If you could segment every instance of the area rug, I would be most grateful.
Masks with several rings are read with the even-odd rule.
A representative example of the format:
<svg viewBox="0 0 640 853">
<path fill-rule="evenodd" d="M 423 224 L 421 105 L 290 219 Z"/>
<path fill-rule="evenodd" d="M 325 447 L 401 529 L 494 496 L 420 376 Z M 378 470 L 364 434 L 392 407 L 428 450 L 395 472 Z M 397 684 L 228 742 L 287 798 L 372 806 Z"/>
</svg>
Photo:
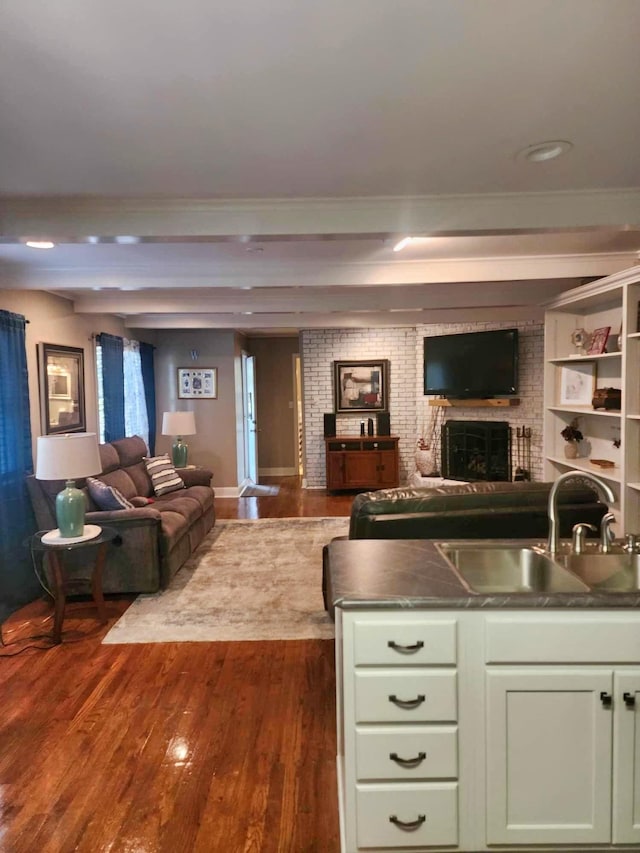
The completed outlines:
<svg viewBox="0 0 640 853">
<path fill-rule="evenodd" d="M 139 596 L 107 634 L 102 642 L 110 644 L 197 641 L 320 639 L 333 637 L 333 624 L 324 610 L 321 589 L 322 567 L 322 547 L 334 537 L 348 534 L 349 518 L 304 518 L 218 521 L 194 554 L 177 573 L 168 589 L 158 593 Z"/>
</svg>

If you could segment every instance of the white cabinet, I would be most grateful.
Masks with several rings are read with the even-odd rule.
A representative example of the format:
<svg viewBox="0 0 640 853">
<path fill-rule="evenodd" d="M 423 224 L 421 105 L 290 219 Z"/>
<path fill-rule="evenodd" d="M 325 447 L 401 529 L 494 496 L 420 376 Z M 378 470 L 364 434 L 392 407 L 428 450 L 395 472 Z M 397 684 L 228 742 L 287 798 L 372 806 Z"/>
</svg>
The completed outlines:
<svg viewBox="0 0 640 853">
<path fill-rule="evenodd" d="M 337 664 L 338 680 L 340 813 L 343 851 L 374 850 L 419 850 L 457 849 L 459 839 L 457 618 L 449 614 L 346 613 L 337 611 Z"/>
<path fill-rule="evenodd" d="M 569 469 L 587 470 L 606 480 L 619 498 L 614 509 L 617 519 L 616 535 L 640 532 L 640 331 L 638 309 L 640 294 L 640 268 L 633 268 L 564 293 L 547 304 L 545 314 L 545 389 L 544 434 L 545 479 L 552 480 Z M 572 342 L 572 333 L 581 328 L 589 332 L 608 326 L 619 347 L 598 355 L 579 354 Z M 594 409 L 588 399 L 592 374 L 594 388 L 620 388 L 622 393 L 622 409 L 616 410 Z M 585 439 L 579 446 L 580 456 L 576 459 L 565 458 L 566 443 L 559 433 L 576 416 Z M 576 392 L 574 403 L 573 376 L 582 383 L 585 393 Z M 613 467 L 601 467 L 591 460 L 604 460 L 613 463 Z M 622 442 L 618 448 L 613 442 Z"/>
<path fill-rule="evenodd" d="M 623 844 L 640 851 L 640 611 L 624 610 L 362 611 L 337 610 L 338 776 L 343 853 L 362 851 L 529 850 L 539 845 L 557 850 L 607 850 Z"/>
<path fill-rule="evenodd" d="M 611 709 L 599 696 L 612 696 L 612 673 L 559 667 L 544 669 L 490 670 L 487 675 L 487 840 L 489 844 L 607 844 L 611 838 Z"/>
</svg>

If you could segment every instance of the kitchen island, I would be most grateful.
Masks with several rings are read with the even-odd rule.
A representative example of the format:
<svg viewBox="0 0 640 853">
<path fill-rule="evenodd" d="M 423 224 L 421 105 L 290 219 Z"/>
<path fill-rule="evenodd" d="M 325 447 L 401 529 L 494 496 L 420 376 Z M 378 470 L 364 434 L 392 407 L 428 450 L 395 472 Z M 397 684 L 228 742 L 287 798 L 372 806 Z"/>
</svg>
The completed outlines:
<svg viewBox="0 0 640 853">
<path fill-rule="evenodd" d="M 335 609 L 336 631 L 339 796 L 343 853 L 359 851 L 531 850 L 640 849 L 640 731 L 637 705 L 640 700 L 640 595 L 637 591 L 479 594 L 471 590 L 430 540 L 336 540 L 328 546 L 328 595 Z"/>
</svg>

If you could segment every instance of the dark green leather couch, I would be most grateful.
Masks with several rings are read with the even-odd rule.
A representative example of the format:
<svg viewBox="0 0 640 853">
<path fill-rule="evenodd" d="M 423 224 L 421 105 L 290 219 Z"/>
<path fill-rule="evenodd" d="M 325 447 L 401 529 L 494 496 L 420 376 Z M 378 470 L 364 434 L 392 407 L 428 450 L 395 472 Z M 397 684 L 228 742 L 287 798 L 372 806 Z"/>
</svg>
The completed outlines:
<svg viewBox="0 0 640 853">
<path fill-rule="evenodd" d="M 552 483 L 546 482 L 483 482 L 427 488 L 405 487 L 362 493 L 355 497 L 351 508 L 349 539 L 531 539 L 546 540 L 548 533 L 548 498 Z M 561 537 L 570 537 L 573 525 L 581 521 L 597 525 L 608 510 L 591 487 L 585 485 L 560 488 L 558 502 Z M 326 609 L 330 610 L 330 592 L 328 588 L 328 555 L 326 545 L 323 554 L 323 593 Z"/>
</svg>

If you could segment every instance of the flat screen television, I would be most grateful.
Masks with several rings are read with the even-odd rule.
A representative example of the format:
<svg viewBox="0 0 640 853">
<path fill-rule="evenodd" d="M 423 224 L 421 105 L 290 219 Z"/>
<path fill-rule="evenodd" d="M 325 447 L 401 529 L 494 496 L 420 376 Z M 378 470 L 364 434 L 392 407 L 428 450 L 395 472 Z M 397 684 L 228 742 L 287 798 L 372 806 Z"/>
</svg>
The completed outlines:
<svg viewBox="0 0 640 853">
<path fill-rule="evenodd" d="M 518 389 L 518 329 L 505 329 L 424 337 L 424 394 L 460 398 L 485 398 L 514 395 Z"/>
</svg>

